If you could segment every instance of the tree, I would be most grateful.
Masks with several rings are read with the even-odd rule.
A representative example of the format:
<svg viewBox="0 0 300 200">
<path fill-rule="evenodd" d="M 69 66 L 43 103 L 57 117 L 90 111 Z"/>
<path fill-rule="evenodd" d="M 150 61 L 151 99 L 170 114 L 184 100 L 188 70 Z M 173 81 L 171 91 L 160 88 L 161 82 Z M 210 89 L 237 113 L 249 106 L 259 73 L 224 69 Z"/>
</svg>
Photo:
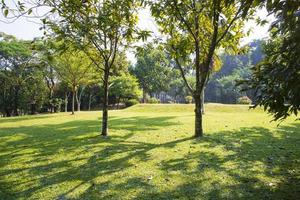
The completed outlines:
<svg viewBox="0 0 300 200">
<path fill-rule="evenodd" d="M 74 48 L 71 46 L 66 50 L 59 55 L 58 56 L 57 55 L 55 68 L 60 77 L 64 82 L 68 84 L 71 89 L 72 93 L 72 114 L 74 114 L 75 106 L 75 98 L 76 98 L 78 106 L 78 111 L 80 111 L 80 103 L 78 95 L 78 88 L 82 85 L 86 84 L 89 80 L 91 74 L 92 64 L 93 64 L 83 52 Z"/>
<path fill-rule="evenodd" d="M 274 1 L 268 0 L 266 6 L 269 13 L 273 13 L 276 17 L 276 21 L 272 23 L 271 32 L 271 39 L 264 45 L 263 49 L 266 56 L 262 62 L 252 68 L 253 76 L 242 82 L 247 89 L 251 89 L 255 91 L 255 106 L 262 106 L 270 113 L 274 114 L 274 119 L 277 120 L 283 119 L 292 114 L 297 115 L 300 109 L 300 81 L 299 77 L 300 71 L 300 34 L 300 1 Z"/>
<path fill-rule="evenodd" d="M 7 117 L 12 115 L 19 116 L 20 101 L 21 93 L 24 85 L 27 80 L 32 77 L 28 75 L 27 70 L 30 66 L 31 57 L 32 59 L 30 48 L 30 43 L 26 41 L 20 41 L 12 36 L 7 35 L 3 33 L 0 33 L 0 73 L 2 85 L 1 92 L 2 93 L 1 104 L 2 109 Z"/>
<path fill-rule="evenodd" d="M 96 67 L 102 73 L 103 93 L 104 94 L 102 110 L 102 136 L 108 136 L 108 104 L 109 82 L 110 73 L 112 69 L 117 55 L 121 48 L 125 48 L 129 45 L 136 39 L 145 38 L 148 34 L 148 32 L 138 30 L 136 26 L 138 21 L 137 18 L 137 8 L 140 6 L 136 0 L 120 0 L 104 1 L 100 0 L 92 1 L 70 0 L 52 1 L 45 1 L 47 5 L 51 7 L 53 12 L 59 14 L 59 21 L 54 21 L 50 18 L 44 20 L 45 24 L 62 39 L 68 39 L 76 43 L 79 48 L 86 54 Z"/>
<path fill-rule="evenodd" d="M 165 1 L 150 1 L 151 9 L 152 13 L 161 29 L 161 31 L 166 37 L 166 47 L 170 55 L 180 70 L 182 77 L 193 96 L 195 101 L 195 137 L 200 137 L 203 135 L 202 122 L 202 106 L 203 90 L 207 82 L 212 67 L 218 62 L 218 58 L 214 52 L 223 47 L 226 51 L 237 52 L 238 43 L 243 35 L 242 31 L 243 19 L 250 17 L 253 12 L 252 5 L 259 2 L 246 0 L 244 1 L 231 1 L 211 0 L 207 1 L 185 0 L 167 0 Z M 192 67 L 195 71 L 196 86 L 193 88 L 189 85 L 185 77 L 186 67 Z"/>
<path fill-rule="evenodd" d="M 137 99 L 140 97 L 141 93 L 137 79 L 133 76 L 129 74 L 122 74 L 124 75 L 113 77 L 112 80 L 112 85 L 110 89 L 111 91 L 111 95 L 114 95 L 116 98 L 117 105 L 118 107 L 121 100 L 123 100 L 124 101 L 130 99 Z"/>
<path fill-rule="evenodd" d="M 169 87 L 171 79 L 170 72 L 171 74 L 171 68 L 170 63 L 166 55 L 160 48 L 156 48 L 149 44 L 143 47 L 138 49 L 136 56 L 137 60 L 136 64 L 130 69 L 131 73 L 135 75 L 138 79 L 143 92 L 143 103 L 146 103 L 146 95 L 150 93 L 150 94 L 155 92 L 166 91 Z"/>
</svg>

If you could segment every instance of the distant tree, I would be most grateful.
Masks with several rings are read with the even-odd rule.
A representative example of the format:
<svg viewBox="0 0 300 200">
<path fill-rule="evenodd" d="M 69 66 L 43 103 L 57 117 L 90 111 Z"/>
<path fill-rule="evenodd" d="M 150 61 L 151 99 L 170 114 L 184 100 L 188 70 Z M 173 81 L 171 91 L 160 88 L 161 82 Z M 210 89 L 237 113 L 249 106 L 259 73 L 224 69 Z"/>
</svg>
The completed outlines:
<svg viewBox="0 0 300 200">
<path fill-rule="evenodd" d="M 143 102 L 146 103 L 146 95 L 149 94 L 162 91 L 165 91 L 169 89 L 171 78 L 171 68 L 170 63 L 165 53 L 160 48 L 156 48 L 149 44 L 143 47 L 138 49 L 136 56 L 137 61 L 135 65 L 130 69 L 131 73 L 135 75 L 138 79 L 143 92 Z"/>
<path fill-rule="evenodd" d="M 243 19 L 251 17 L 254 11 L 251 7 L 255 6 L 256 1 L 231 1 L 211 0 L 207 1 L 175 0 L 167 0 L 165 1 L 150 1 L 152 13 L 161 29 L 161 31 L 166 37 L 166 47 L 170 55 L 177 65 L 181 72 L 183 79 L 193 96 L 195 101 L 195 137 L 200 137 L 203 135 L 202 122 L 202 107 L 203 91 L 206 84 L 212 68 L 218 61 L 215 51 L 221 48 L 233 52 L 238 52 L 238 45 L 239 41 L 243 35 L 242 31 Z M 185 67 L 192 67 L 195 71 L 195 88 L 193 88 L 187 83 L 185 75 L 186 72 Z"/>
<path fill-rule="evenodd" d="M 76 97 L 78 107 L 77 110 L 80 111 L 80 103 L 78 95 L 78 88 L 83 85 L 87 84 L 87 83 L 91 77 L 92 67 L 93 64 L 86 55 L 81 51 L 71 47 L 56 57 L 56 61 L 55 68 L 61 79 L 71 88 L 72 94 L 72 114 L 74 114 L 75 106 L 75 99 Z"/>
<path fill-rule="evenodd" d="M 24 89 L 23 87 L 28 79 L 32 78 L 28 73 L 28 68 L 31 67 L 30 63 L 32 56 L 30 49 L 30 43 L 27 41 L 22 41 L 10 36 L 0 32 L 0 65 L 1 89 L 0 87 L 1 95 L 1 108 L 7 117 L 13 115 L 18 116 L 20 107 L 22 90 Z"/>
<path fill-rule="evenodd" d="M 111 95 L 113 95 L 116 97 L 117 101 L 117 106 L 119 106 L 120 101 L 121 101 L 125 102 L 126 100 L 133 99 L 137 99 L 140 97 L 141 93 L 137 79 L 133 76 L 129 74 L 122 74 L 124 75 L 113 77 L 112 78 L 112 85 L 110 89 L 111 91 Z"/>
</svg>

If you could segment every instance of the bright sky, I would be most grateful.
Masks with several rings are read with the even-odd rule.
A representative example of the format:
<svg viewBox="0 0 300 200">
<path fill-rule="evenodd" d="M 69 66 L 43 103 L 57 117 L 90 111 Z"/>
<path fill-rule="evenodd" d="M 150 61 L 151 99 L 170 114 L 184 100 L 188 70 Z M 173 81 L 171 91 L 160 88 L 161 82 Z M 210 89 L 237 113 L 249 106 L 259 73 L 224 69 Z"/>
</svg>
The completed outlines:
<svg viewBox="0 0 300 200">
<path fill-rule="evenodd" d="M 31 19 L 21 18 L 12 23 L 6 23 L 2 22 L 5 21 L 4 16 L 0 14 L 0 32 L 4 32 L 4 33 L 16 36 L 19 39 L 23 39 L 30 40 L 36 37 L 39 37 L 43 35 L 43 32 L 38 29 L 42 26 L 37 23 L 41 21 L 37 19 Z M 257 25 L 254 21 L 248 21 L 245 26 L 245 32 L 252 28 L 252 32 L 249 36 L 244 38 L 241 42 L 244 44 L 248 43 L 255 39 L 261 39 L 268 36 L 268 30 L 270 23 L 269 23 L 262 27 Z M 158 30 L 154 20 L 151 16 L 149 9 L 144 9 L 139 12 L 139 27 L 142 29 L 146 29 L 152 31 L 154 36 L 159 36 Z M 270 21 L 275 20 L 273 16 L 266 17 L 267 13 L 266 10 L 259 10 L 257 13 L 258 16 L 262 18 Z M 133 53 L 128 53 L 129 60 L 135 61 Z"/>
</svg>

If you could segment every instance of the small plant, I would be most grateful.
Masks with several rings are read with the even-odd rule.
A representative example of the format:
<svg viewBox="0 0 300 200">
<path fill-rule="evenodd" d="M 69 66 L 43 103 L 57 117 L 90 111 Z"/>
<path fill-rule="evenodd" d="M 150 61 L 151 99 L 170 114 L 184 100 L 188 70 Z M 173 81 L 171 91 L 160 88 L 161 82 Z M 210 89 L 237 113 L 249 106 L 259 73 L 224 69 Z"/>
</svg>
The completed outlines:
<svg viewBox="0 0 300 200">
<path fill-rule="evenodd" d="M 252 102 L 250 98 L 246 96 L 241 96 L 243 97 L 238 98 L 237 103 L 240 104 L 251 104 Z"/>
<path fill-rule="evenodd" d="M 130 99 L 126 101 L 125 102 L 125 106 L 128 107 L 135 105 L 139 103 L 139 101 L 135 99 Z"/>
<path fill-rule="evenodd" d="M 185 100 L 187 104 L 191 104 L 193 100 L 193 97 L 191 96 L 187 96 L 186 95 Z"/>
<path fill-rule="evenodd" d="M 160 102 L 160 100 L 154 97 L 150 98 L 148 101 L 148 103 L 153 104 L 159 104 Z"/>
</svg>

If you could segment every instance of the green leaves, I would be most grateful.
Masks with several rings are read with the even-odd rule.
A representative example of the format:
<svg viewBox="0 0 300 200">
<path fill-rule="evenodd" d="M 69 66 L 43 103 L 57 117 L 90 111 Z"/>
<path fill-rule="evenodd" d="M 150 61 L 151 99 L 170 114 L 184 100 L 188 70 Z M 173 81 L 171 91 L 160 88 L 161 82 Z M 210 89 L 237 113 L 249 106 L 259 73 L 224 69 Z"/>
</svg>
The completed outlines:
<svg viewBox="0 0 300 200">
<path fill-rule="evenodd" d="M 9 11 L 10 10 L 6 9 L 4 11 L 4 16 L 7 17 L 9 12 Z"/>
</svg>

